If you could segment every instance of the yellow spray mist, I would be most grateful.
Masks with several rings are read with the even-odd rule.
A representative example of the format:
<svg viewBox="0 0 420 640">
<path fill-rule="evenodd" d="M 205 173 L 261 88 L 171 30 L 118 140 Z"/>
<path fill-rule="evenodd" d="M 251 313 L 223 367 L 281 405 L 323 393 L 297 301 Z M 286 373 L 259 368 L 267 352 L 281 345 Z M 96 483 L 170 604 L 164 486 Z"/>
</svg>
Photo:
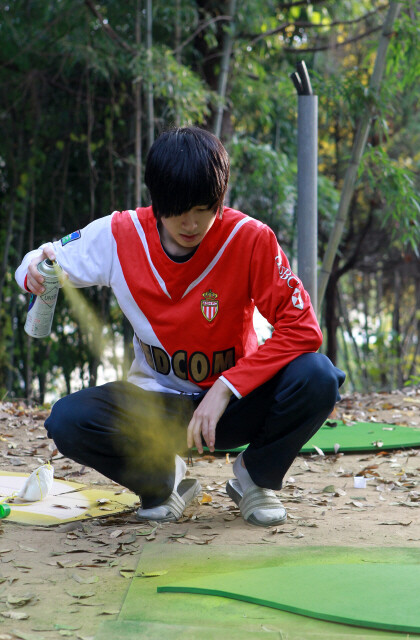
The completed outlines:
<svg viewBox="0 0 420 640">
<path fill-rule="evenodd" d="M 177 394 L 145 392 L 134 385 L 129 386 L 116 383 L 112 390 L 116 397 L 111 399 L 109 411 L 113 412 L 113 406 L 118 406 L 114 421 L 115 432 L 114 447 L 121 455 L 121 464 L 124 470 L 124 484 L 135 490 L 133 485 L 141 470 L 143 491 L 153 495 L 155 485 L 162 473 L 168 473 L 174 470 L 174 453 L 186 453 L 186 431 L 194 409 L 191 398 Z M 98 318 L 92 306 L 78 289 L 65 280 L 63 284 L 63 290 L 72 311 L 83 333 L 90 336 L 90 347 L 95 356 L 100 358 L 103 352 L 105 334 L 111 335 L 112 329 Z"/>
</svg>

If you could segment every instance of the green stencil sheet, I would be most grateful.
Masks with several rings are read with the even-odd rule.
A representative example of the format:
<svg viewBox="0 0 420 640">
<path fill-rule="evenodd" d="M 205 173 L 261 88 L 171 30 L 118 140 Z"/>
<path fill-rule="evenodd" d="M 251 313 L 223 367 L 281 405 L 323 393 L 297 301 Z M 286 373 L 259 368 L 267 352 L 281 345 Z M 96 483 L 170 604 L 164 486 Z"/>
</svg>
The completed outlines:
<svg viewBox="0 0 420 640">
<path fill-rule="evenodd" d="M 334 452 L 335 443 L 340 445 L 339 451 L 358 451 L 420 447 L 420 429 L 409 427 L 379 423 L 373 423 L 359 422 L 352 425 L 348 425 L 337 421 L 337 426 L 333 427 L 328 424 L 335 424 L 335 421 L 327 421 L 315 435 L 304 446 L 301 451 L 305 453 L 314 453 L 314 445 L 326 452 Z"/>
<path fill-rule="evenodd" d="M 409 633 L 420 633 L 420 565 L 397 565 L 376 563 L 362 564 L 310 565 L 295 567 L 273 567 L 235 572 L 218 576 L 208 576 L 158 588 L 160 592 L 179 592 L 222 596 L 271 607 L 319 619 L 376 629 L 394 630 Z"/>
<path fill-rule="evenodd" d="M 420 447 L 420 429 L 397 425 L 391 425 L 383 423 L 371 423 L 359 422 L 348 426 L 342 422 L 328 420 L 320 429 L 301 449 L 301 453 L 316 453 L 315 445 L 325 453 L 334 453 L 336 444 L 339 444 L 339 451 L 343 452 Z M 245 450 L 246 446 L 219 451 L 239 452 Z"/>
<path fill-rule="evenodd" d="M 404 580 L 408 577 L 408 572 L 417 568 L 420 582 L 420 550 L 400 548 L 372 548 L 362 549 L 335 547 L 310 547 L 287 549 L 276 545 L 210 546 L 182 545 L 178 543 L 157 544 L 153 543 L 146 546 L 140 558 L 135 577 L 131 581 L 121 612 L 117 620 L 104 622 L 94 640 L 133 640 L 140 637 L 145 640 L 159 640 L 163 638 L 197 640 L 219 640 L 224 637 L 233 640 L 281 637 L 293 640 L 407 640 L 407 633 L 371 629 L 330 622 L 226 597 L 184 593 L 157 592 L 158 588 L 196 583 L 197 579 L 212 585 L 215 581 L 226 586 L 229 574 L 241 572 L 240 585 L 253 587 L 255 573 L 267 570 L 268 574 L 278 567 L 288 572 L 290 590 L 297 590 L 296 576 L 307 578 L 314 570 L 318 571 L 318 582 L 314 587 L 314 592 L 319 592 L 320 571 L 325 567 L 327 577 L 334 581 L 328 585 L 328 593 L 332 594 L 338 583 L 331 572 L 339 565 L 345 565 L 345 570 L 359 576 L 363 567 L 377 565 L 390 573 L 394 582 L 398 582 L 400 573 Z M 349 597 L 363 602 L 371 595 L 370 586 L 359 581 L 353 584 Z M 381 573 L 381 581 L 377 583 L 375 601 L 379 607 L 381 602 L 386 603 L 387 586 Z M 166 571 L 164 575 L 146 578 L 140 577 L 142 573 Z M 420 638 L 420 634 L 410 634 L 409 638 Z M 420 592 L 418 587 L 414 592 L 416 598 Z"/>
</svg>

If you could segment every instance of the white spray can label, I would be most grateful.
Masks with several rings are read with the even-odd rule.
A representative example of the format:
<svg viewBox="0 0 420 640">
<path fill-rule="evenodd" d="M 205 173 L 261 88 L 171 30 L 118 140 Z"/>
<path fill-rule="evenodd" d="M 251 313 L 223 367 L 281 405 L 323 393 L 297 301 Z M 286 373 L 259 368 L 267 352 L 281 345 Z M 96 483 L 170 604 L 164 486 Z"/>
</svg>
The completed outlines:
<svg viewBox="0 0 420 640">
<path fill-rule="evenodd" d="M 42 338 L 48 336 L 51 331 L 52 322 L 60 285 L 60 276 L 62 269 L 56 262 L 47 259 L 37 265 L 38 270 L 44 277 L 43 285 L 46 289 L 41 296 L 31 295 L 27 317 L 24 329 L 28 335 L 37 338 Z"/>
</svg>

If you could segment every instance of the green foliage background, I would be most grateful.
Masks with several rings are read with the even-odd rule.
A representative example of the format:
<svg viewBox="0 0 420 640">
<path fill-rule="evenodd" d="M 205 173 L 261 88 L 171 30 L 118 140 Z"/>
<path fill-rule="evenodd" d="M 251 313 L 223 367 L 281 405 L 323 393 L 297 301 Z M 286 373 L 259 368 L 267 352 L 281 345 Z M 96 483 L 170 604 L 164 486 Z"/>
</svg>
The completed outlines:
<svg viewBox="0 0 420 640">
<path fill-rule="evenodd" d="M 367 90 L 380 30 L 388 6 L 386 2 L 343 0 L 336 2 L 283 2 L 252 0 L 238 4 L 233 19 L 228 15 L 232 3 L 213 0 L 155 0 L 152 4 L 152 32 L 147 34 L 147 3 L 137 0 L 118 3 L 108 0 L 0 0 L 0 287 L 0 397 L 32 397 L 42 402 L 48 390 L 60 394 L 97 381 L 105 360 L 118 377 L 128 370 L 131 335 L 112 297 L 104 289 L 85 293 L 103 326 L 101 349 L 87 329 L 82 331 L 64 296 L 60 296 L 52 338 L 45 341 L 29 341 L 23 331 L 27 301 L 14 282 L 13 272 L 26 252 L 46 241 L 58 238 L 114 210 L 129 208 L 149 203 L 146 189 L 136 190 L 136 168 L 140 157 L 143 167 L 151 136 L 172 125 L 195 124 L 212 129 L 218 104 L 225 106 L 221 136 L 232 157 L 230 204 L 271 225 L 292 261 L 296 259 L 296 93 L 289 77 L 299 59 L 305 59 L 319 103 L 319 255 L 321 259 L 335 216 L 358 117 L 365 108 L 372 110 L 373 122 L 346 230 L 335 262 L 322 319 L 326 339 L 323 350 L 349 373 L 348 389 L 382 389 L 418 381 L 420 304 L 419 259 L 419 90 L 418 4 L 410 1 L 401 3 L 401 13 L 391 38 L 386 75 L 378 98 Z M 225 42 L 230 36 L 232 47 L 226 96 L 220 93 L 219 85 Z M 136 155 L 135 133 L 140 133 L 141 151 Z"/>
</svg>

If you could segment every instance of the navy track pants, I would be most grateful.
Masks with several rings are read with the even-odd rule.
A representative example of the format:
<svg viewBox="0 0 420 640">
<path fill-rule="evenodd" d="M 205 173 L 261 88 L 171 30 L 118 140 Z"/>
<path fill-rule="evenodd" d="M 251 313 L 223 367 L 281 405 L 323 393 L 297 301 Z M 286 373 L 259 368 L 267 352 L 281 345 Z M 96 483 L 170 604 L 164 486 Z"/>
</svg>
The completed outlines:
<svg viewBox="0 0 420 640">
<path fill-rule="evenodd" d="M 143 508 L 150 508 L 160 504 L 171 494 L 174 482 L 174 453 L 186 453 L 186 430 L 193 413 L 206 392 L 193 395 L 150 392 L 141 389 L 129 382 L 118 381 L 80 390 L 57 401 L 45 424 L 49 436 L 63 455 L 81 464 L 92 467 L 107 477 L 127 487 L 141 497 Z M 318 353 L 309 353 L 300 356 L 283 368 L 271 379 L 241 399 L 233 397 L 217 425 L 215 445 L 217 449 L 227 449 L 249 444 L 244 453 L 244 461 L 251 478 L 259 486 L 276 490 L 280 489 L 285 474 L 302 447 L 317 431 L 327 418 L 340 398 L 338 391 L 346 375 L 333 365 L 327 357 Z"/>
</svg>

